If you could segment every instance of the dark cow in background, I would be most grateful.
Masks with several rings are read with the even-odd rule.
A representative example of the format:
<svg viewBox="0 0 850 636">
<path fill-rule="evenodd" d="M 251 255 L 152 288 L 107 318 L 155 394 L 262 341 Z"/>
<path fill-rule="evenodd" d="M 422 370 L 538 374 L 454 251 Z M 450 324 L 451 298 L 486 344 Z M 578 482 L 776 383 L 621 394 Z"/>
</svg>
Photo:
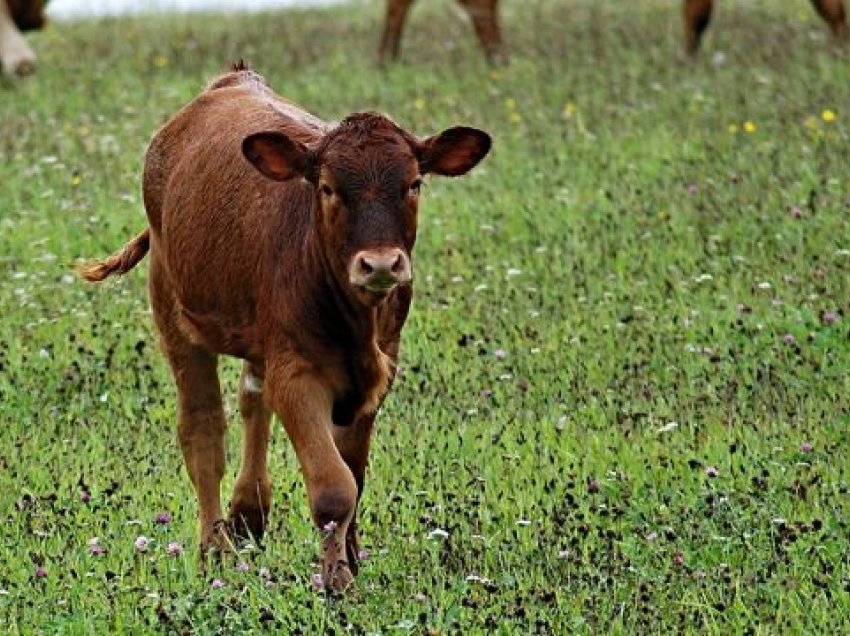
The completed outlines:
<svg viewBox="0 0 850 636">
<path fill-rule="evenodd" d="M 491 63 L 496 63 L 504 61 L 506 56 L 499 20 L 497 5 L 497 0 L 458 0 L 465 9 L 471 18 L 480 43 L 487 59 Z M 400 41 L 409 9 L 415 0 L 387 0 L 386 19 L 379 49 L 379 58 L 382 63 L 398 58 L 400 50 Z"/>
<path fill-rule="evenodd" d="M 460 176 L 474 167 L 490 150 L 490 136 L 474 128 L 454 127 L 432 137 L 418 138 L 378 113 L 355 113 L 338 124 L 326 123 L 273 93 L 261 77 L 241 66 L 215 81 L 156 134 L 147 152 L 143 189 L 149 227 L 112 257 L 83 267 L 83 276 L 92 282 L 129 271 L 150 251 L 149 289 L 155 321 L 178 388 L 178 438 L 199 503 L 201 548 L 228 547 L 231 536 L 263 536 L 272 496 L 266 460 L 272 412 L 280 417 L 296 452 L 305 481 L 312 517 L 323 536 L 323 583 L 334 591 L 351 582 L 359 554 L 355 514 L 363 489 L 373 421 L 394 376 L 400 337 L 412 297 L 412 252 L 416 236 L 420 187 L 425 174 Z M 228 521 L 222 521 L 219 486 L 225 469 L 225 421 L 216 363 L 221 353 L 244 359 L 240 389 L 243 441 L 241 468 L 234 487 Z"/>
<path fill-rule="evenodd" d="M 36 57 L 21 32 L 41 28 L 45 24 L 43 0 L 0 0 L 0 65 L 4 74 L 9 77 L 18 77 L 28 75 L 35 71 L 36 65 Z"/>
<path fill-rule="evenodd" d="M 698 51 L 703 33 L 709 24 L 714 4 L 713 0 L 684 0 L 684 14 L 686 45 L 687 52 L 692 55 Z M 811 0 L 819 15 L 826 21 L 837 39 L 848 39 L 848 25 L 843 0 Z"/>
</svg>

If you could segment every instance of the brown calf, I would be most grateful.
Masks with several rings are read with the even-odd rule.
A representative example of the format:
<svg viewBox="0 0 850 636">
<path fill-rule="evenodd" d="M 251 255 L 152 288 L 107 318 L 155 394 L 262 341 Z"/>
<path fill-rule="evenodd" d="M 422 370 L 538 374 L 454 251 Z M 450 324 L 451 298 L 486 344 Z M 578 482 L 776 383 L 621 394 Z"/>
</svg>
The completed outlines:
<svg viewBox="0 0 850 636">
<path fill-rule="evenodd" d="M 36 70 L 36 57 L 20 31 L 40 29 L 44 24 L 45 20 L 43 12 L 44 6 L 43 0 L 0 0 L 0 66 L 5 75 L 11 77 L 20 77 L 30 74 Z"/>
<path fill-rule="evenodd" d="M 89 282 L 127 272 L 150 251 L 149 291 L 156 324 L 178 388 L 178 437 L 199 502 L 201 549 L 229 546 L 229 535 L 262 537 L 271 502 L 271 486 L 266 461 L 271 414 L 279 415 L 295 449 L 306 484 L 313 521 L 323 534 L 323 582 L 333 590 L 345 588 L 356 571 L 358 548 L 355 513 L 363 487 L 373 421 L 393 378 L 401 332 L 411 300 L 411 254 L 416 236 L 420 187 L 424 174 L 459 176 L 473 168 L 490 150 L 490 136 L 474 128 L 456 127 L 420 140 L 377 113 L 356 113 L 333 126 L 272 93 L 261 77 L 240 65 L 214 82 L 156 133 L 146 155 L 143 192 L 149 227 L 115 255 L 82 268 Z M 228 521 L 222 523 L 219 486 L 225 467 L 225 421 L 216 366 L 220 353 L 244 359 L 239 403 L 243 420 L 242 463 L 231 500 Z"/>
<path fill-rule="evenodd" d="M 475 30 L 488 62 L 495 63 L 504 61 L 506 57 L 499 21 L 497 6 L 497 0 L 458 0 L 471 17 Z M 391 59 L 398 58 L 400 50 L 400 41 L 406 18 L 410 8 L 414 0 L 387 0 L 386 20 L 379 50 L 379 60 L 384 63 Z"/>
<path fill-rule="evenodd" d="M 711 17 L 714 1 L 710 0 L 684 0 L 684 18 L 687 52 L 692 55 L 696 54 L 699 48 L 703 32 L 708 27 Z M 849 34 L 843 0 L 812 0 L 812 4 L 823 19 L 827 22 L 836 38 L 841 39 L 847 39 Z"/>
</svg>

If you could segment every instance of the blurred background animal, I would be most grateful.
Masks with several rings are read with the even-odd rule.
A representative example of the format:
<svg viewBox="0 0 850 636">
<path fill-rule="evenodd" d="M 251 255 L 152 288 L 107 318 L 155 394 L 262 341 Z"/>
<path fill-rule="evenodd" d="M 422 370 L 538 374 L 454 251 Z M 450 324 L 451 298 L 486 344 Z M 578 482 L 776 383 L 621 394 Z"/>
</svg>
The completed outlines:
<svg viewBox="0 0 850 636">
<path fill-rule="evenodd" d="M 495 63 L 505 61 L 506 55 L 499 19 L 497 0 L 458 0 L 470 16 L 480 43 L 488 62 Z M 400 53 L 400 43 L 407 17 L 414 0 L 387 0 L 386 17 L 379 49 L 379 59 L 382 64 L 398 58 Z M 715 0 L 684 0 L 683 4 L 685 28 L 686 49 L 689 54 L 696 54 L 700 46 L 702 36 L 710 22 Z M 829 26 L 836 38 L 846 40 L 850 34 L 843 0 L 810 0 L 818 13 Z"/>
<path fill-rule="evenodd" d="M 684 12 L 686 47 L 688 53 L 692 55 L 698 51 L 703 33 L 710 23 L 714 3 L 713 0 L 684 0 Z M 836 38 L 844 40 L 848 39 L 848 25 L 843 0 L 810 0 L 820 16 L 826 21 Z"/>
<path fill-rule="evenodd" d="M 471 19 L 481 46 L 489 63 L 498 63 L 506 60 L 506 54 L 499 22 L 497 0 L 458 0 L 469 15 Z M 400 42 L 407 16 L 414 0 L 387 0 L 386 19 L 379 49 L 379 60 L 383 63 L 398 58 L 400 51 Z"/>
<path fill-rule="evenodd" d="M 36 65 L 36 56 L 21 32 L 42 28 L 45 22 L 43 0 L 0 0 L 0 65 L 4 74 L 10 77 L 18 77 L 28 75 L 35 71 Z"/>
</svg>

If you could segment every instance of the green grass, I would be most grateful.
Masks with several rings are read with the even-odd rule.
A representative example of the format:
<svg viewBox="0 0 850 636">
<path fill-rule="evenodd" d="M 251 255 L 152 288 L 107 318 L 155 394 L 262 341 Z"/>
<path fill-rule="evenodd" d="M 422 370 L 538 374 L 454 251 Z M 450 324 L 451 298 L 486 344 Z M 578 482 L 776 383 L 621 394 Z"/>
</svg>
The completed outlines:
<svg viewBox="0 0 850 636">
<path fill-rule="evenodd" d="M 850 53 L 834 49 L 807 3 L 726 1 L 720 6 L 702 58 L 692 65 L 681 60 L 678 3 L 647 0 L 624 12 L 616 2 L 504 2 L 512 65 L 491 72 L 446 2 L 416 7 L 401 63 L 381 73 L 373 63 L 381 5 L 236 17 L 151 18 L 56 26 L 32 38 L 42 63 L 37 77 L 0 88 L 0 627 L 4 633 L 458 633 L 841 633 L 850 630 L 849 484 L 850 420 Z M 495 137 L 494 153 L 469 179 L 430 181 L 424 195 L 415 264 L 418 291 L 403 342 L 404 375 L 380 414 L 362 513 L 363 540 L 371 552 L 350 598 L 327 600 L 309 587 L 319 549 L 293 452 L 278 423 L 271 458 L 276 500 L 265 549 L 241 556 L 251 569 L 239 573 L 229 561 L 203 575 L 196 569 L 195 501 L 175 439 L 175 394 L 149 318 L 144 265 L 121 281 L 90 288 L 70 277 L 76 259 L 108 254 L 144 227 L 139 177 L 144 149 L 155 128 L 233 60 L 244 56 L 279 92 L 327 118 L 377 108 L 424 135 L 457 123 L 481 126 Z M 231 424 L 225 498 L 237 467 L 239 424 L 233 396 L 239 365 L 223 362 Z M 142 533 L 155 541 L 146 555 L 133 550 Z M 165 555 L 170 540 L 185 545 L 182 557 Z M 92 536 L 107 550 L 100 558 L 88 554 Z M 174 516 L 167 526 L 153 522 L 162 510 Z"/>
</svg>

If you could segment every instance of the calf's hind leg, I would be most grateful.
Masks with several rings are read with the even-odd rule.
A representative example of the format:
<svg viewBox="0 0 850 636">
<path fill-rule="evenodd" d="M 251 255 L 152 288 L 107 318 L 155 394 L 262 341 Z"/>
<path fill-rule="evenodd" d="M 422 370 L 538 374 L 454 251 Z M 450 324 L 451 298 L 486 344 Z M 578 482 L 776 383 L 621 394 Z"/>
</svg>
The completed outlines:
<svg viewBox="0 0 850 636">
<path fill-rule="evenodd" d="M 237 535 L 246 538 L 250 535 L 259 540 L 263 535 L 272 499 L 271 484 L 267 467 L 267 455 L 270 430 L 271 412 L 265 404 L 262 394 L 262 371 L 247 361 L 244 365 L 239 389 L 240 409 L 243 420 L 243 440 L 240 472 L 235 483 L 229 511 L 230 525 Z"/>
<path fill-rule="evenodd" d="M 199 529 L 202 554 L 212 547 L 229 547 L 229 539 L 221 527 L 220 484 L 225 468 L 225 437 L 226 423 L 222 403 L 217 370 L 217 356 L 192 343 L 178 326 L 172 296 L 158 284 L 156 259 L 152 259 L 150 292 L 152 304 L 164 351 L 171 367 L 177 388 L 178 414 L 178 437 L 188 473 L 197 495 L 199 507 Z"/>
</svg>

